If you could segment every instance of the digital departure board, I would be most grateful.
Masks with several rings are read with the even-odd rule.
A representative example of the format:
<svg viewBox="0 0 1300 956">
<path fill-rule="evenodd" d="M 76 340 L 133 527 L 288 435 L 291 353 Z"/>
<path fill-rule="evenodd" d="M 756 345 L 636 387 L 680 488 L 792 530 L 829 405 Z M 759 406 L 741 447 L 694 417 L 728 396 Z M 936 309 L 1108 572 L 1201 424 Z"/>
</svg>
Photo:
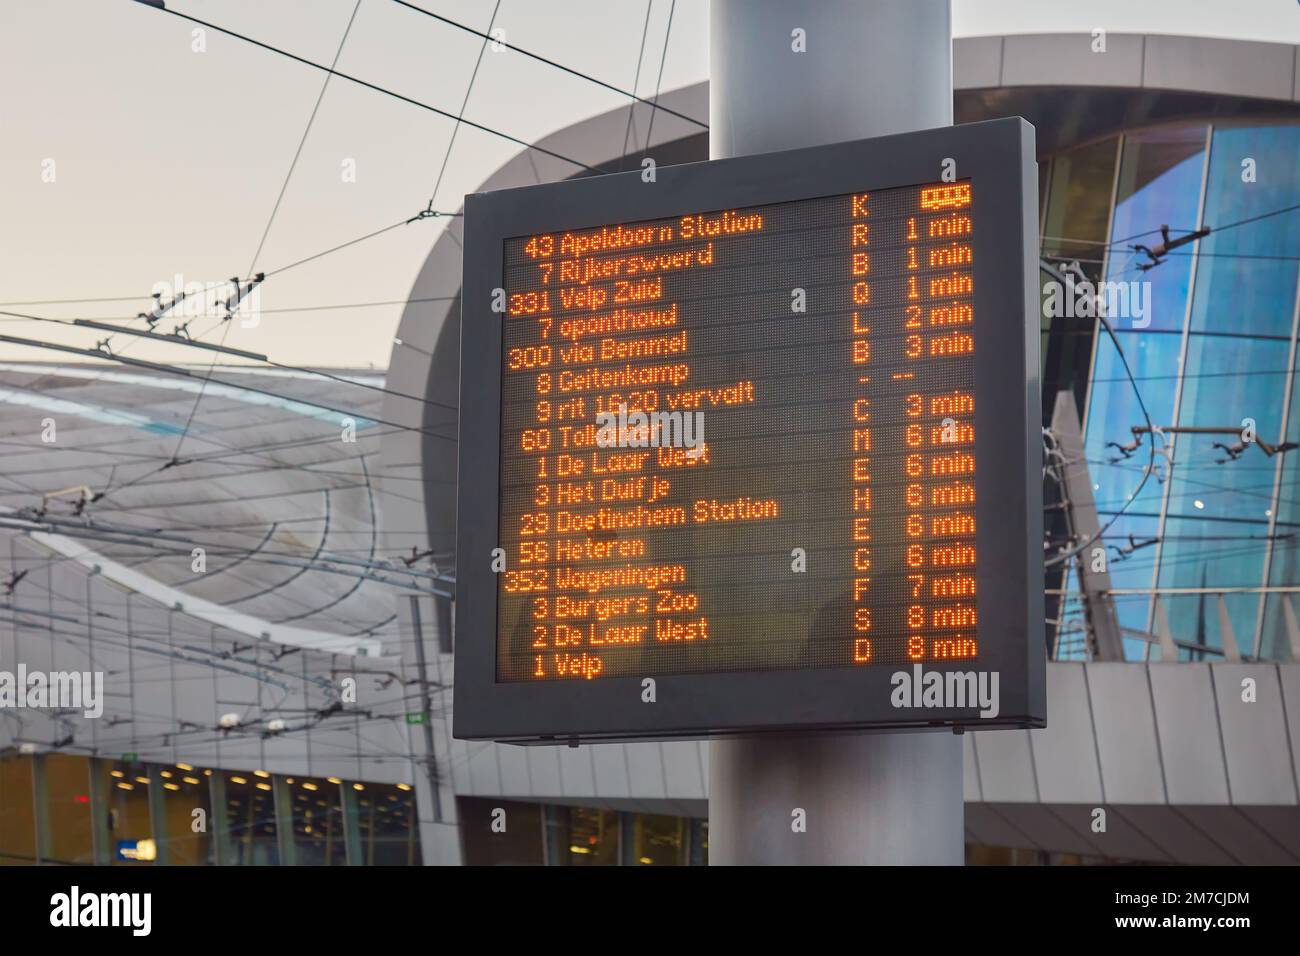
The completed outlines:
<svg viewBox="0 0 1300 956">
<path fill-rule="evenodd" d="M 1030 127 L 1012 120 L 762 156 L 594 178 L 467 197 L 463 305 L 455 720 L 456 736 L 518 740 L 629 739 L 812 726 L 865 728 L 1040 726 L 1044 718 L 1040 451 L 1035 266 L 1036 179 Z"/>
</svg>

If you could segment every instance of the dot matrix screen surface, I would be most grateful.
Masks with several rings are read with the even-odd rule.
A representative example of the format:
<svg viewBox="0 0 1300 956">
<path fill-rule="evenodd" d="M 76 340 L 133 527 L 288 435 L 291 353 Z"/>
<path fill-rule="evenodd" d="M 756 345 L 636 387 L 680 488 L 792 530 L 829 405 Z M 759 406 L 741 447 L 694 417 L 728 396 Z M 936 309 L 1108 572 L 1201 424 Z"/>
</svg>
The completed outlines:
<svg viewBox="0 0 1300 956">
<path fill-rule="evenodd" d="M 515 561 L 499 578 L 498 677 L 503 680 L 584 678 L 777 668 L 876 666 L 978 657 L 973 270 L 973 230 L 979 200 L 969 182 L 903 187 L 513 238 L 503 243 L 507 313 L 503 320 L 500 544 Z M 601 435 L 596 416 L 606 411 L 629 421 Z"/>
</svg>

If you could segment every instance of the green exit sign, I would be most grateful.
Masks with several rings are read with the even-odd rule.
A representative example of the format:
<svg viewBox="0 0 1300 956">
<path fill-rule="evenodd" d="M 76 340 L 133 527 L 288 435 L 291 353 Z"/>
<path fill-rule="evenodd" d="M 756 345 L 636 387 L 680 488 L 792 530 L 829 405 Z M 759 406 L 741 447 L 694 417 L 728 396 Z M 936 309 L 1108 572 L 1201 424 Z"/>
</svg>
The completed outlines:
<svg viewBox="0 0 1300 956">
<path fill-rule="evenodd" d="M 139 761 L 138 753 L 134 752 L 127 752 L 122 754 L 122 762 L 129 763 L 138 763 Z"/>
<path fill-rule="evenodd" d="M 410 712 L 405 715 L 406 723 L 412 725 L 423 724 L 425 721 L 425 715 L 421 712 Z"/>
</svg>

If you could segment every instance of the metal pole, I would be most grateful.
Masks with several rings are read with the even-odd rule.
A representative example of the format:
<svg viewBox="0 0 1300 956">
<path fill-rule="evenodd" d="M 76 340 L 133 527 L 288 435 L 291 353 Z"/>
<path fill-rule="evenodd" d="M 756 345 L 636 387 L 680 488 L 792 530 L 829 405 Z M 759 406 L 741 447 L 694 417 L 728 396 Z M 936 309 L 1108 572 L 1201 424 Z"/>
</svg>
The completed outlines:
<svg viewBox="0 0 1300 956">
<path fill-rule="evenodd" d="M 277 774 L 272 776 L 272 791 L 274 812 L 276 821 L 277 847 L 281 866 L 297 866 L 297 853 L 293 798 L 289 785 L 282 775 Z"/>
<path fill-rule="evenodd" d="M 422 622 L 418 595 L 409 596 L 413 634 L 417 657 L 421 690 L 421 703 L 422 725 L 425 750 L 424 763 L 429 785 L 429 793 L 432 804 L 435 822 L 440 823 L 443 819 L 437 767 L 437 759 L 432 724 L 432 708 L 429 690 L 429 682 Z"/>
<path fill-rule="evenodd" d="M 710 49 L 710 156 L 716 159 L 952 125 L 951 26 L 948 0 L 712 0 Z M 963 775 L 961 737 L 935 732 L 904 734 L 822 734 L 713 740 L 710 746 L 710 864 L 961 864 L 963 860 Z"/>
<path fill-rule="evenodd" d="M 106 866 L 111 865 L 113 855 L 109 813 L 111 798 L 110 784 L 111 778 L 109 774 L 112 762 L 92 757 L 87 760 L 89 781 L 88 790 L 91 813 L 91 823 L 93 866 Z"/>
<path fill-rule="evenodd" d="M 155 866 L 170 866 L 170 832 L 166 812 L 164 784 L 167 780 L 161 776 L 162 767 L 155 765 L 149 765 L 146 772 L 148 781 L 148 804 L 152 834 L 156 849 Z"/>
</svg>

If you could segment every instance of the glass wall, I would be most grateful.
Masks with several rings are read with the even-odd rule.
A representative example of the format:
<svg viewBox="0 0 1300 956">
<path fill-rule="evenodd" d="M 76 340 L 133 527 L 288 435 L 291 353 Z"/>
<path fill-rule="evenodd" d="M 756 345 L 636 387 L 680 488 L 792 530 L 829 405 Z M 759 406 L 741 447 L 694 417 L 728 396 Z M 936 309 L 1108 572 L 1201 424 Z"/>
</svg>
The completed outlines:
<svg viewBox="0 0 1300 956">
<path fill-rule="evenodd" d="M 1105 280 L 1129 286 L 1146 308 L 1110 318 L 1154 427 L 1175 430 L 1162 437 L 1143 436 L 1135 448 L 1133 428 L 1146 422 L 1117 348 L 1104 333 L 1093 332 L 1084 442 L 1102 525 L 1122 512 L 1106 534 L 1112 588 L 1147 591 L 1115 599 L 1129 660 L 1160 657 L 1152 636 L 1164 617 L 1184 659 L 1219 659 L 1232 640 L 1243 657 L 1290 658 L 1288 611 L 1281 596 L 1260 589 L 1300 585 L 1300 566 L 1292 539 L 1299 517 L 1295 453 L 1270 453 L 1280 441 L 1298 441 L 1294 352 L 1300 248 L 1300 199 L 1300 125 L 1237 126 L 1186 124 L 1128 133 L 1121 137 L 1105 244 L 1098 248 Z M 1044 212 L 1044 254 L 1082 252 L 1084 243 L 1056 238 L 1091 239 L 1099 219 L 1091 203 L 1049 185 Z M 1092 168 L 1088 189 L 1101 191 L 1099 145 L 1055 158 L 1048 182 Z M 1202 239 L 1161 253 L 1162 225 L 1173 239 L 1209 227 Z M 1153 440 L 1159 453 L 1148 476 Z"/>
<path fill-rule="evenodd" d="M 344 783 L 340 778 L 287 778 L 286 785 L 290 788 L 296 861 L 300 865 L 347 865 L 347 851 L 342 796 Z"/>
<path fill-rule="evenodd" d="M 352 786 L 357 799 L 363 852 L 366 865 L 394 865 L 417 866 L 422 862 L 414 791 L 408 784 L 353 784 Z"/>
<path fill-rule="evenodd" d="M 708 863 L 708 829 L 706 820 L 590 807 L 546 805 L 489 798 L 459 797 L 457 803 L 466 865 L 637 866 L 702 866 Z"/>
<path fill-rule="evenodd" d="M 213 828 L 210 778 L 188 764 L 181 763 L 170 767 L 157 768 L 156 778 L 162 789 L 163 824 L 165 844 L 168 855 L 167 862 L 172 865 L 204 865 L 215 863 L 215 849 L 212 838 Z"/>
<path fill-rule="evenodd" d="M 464 863 L 473 866 L 540 866 L 546 863 L 545 808 L 539 804 L 499 799 L 461 797 L 456 800 Z"/>
<path fill-rule="evenodd" d="M 4 797 L 0 802 L 0 865 L 30 865 L 36 861 L 36 828 L 32 760 L 28 757 L 10 756 L 0 758 L 0 792 Z"/>
<path fill-rule="evenodd" d="M 60 864 L 134 866 L 167 865 L 280 865 L 287 859 L 297 865 L 421 865 L 421 855 L 415 793 L 410 785 L 277 776 L 264 771 L 215 771 L 185 764 L 161 765 L 52 753 L 0 757 L 0 865 Z M 282 853 L 281 830 L 292 834 L 291 853 Z"/>
<path fill-rule="evenodd" d="M 101 785 L 107 796 L 107 833 L 109 845 L 109 860 L 112 865 L 135 866 L 151 864 L 155 859 L 156 847 L 151 818 L 149 800 L 150 779 L 147 767 L 139 763 L 116 762 L 98 762 L 94 772 L 108 777 Z M 151 853 L 149 849 L 151 843 L 155 846 Z"/>
<path fill-rule="evenodd" d="M 280 859 L 273 790 L 269 774 L 264 777 L 257 772 L 222 772 L 226 793 L 226 825 L 233 863 L 237 865 L 280 865 Z"/>
</svg>

